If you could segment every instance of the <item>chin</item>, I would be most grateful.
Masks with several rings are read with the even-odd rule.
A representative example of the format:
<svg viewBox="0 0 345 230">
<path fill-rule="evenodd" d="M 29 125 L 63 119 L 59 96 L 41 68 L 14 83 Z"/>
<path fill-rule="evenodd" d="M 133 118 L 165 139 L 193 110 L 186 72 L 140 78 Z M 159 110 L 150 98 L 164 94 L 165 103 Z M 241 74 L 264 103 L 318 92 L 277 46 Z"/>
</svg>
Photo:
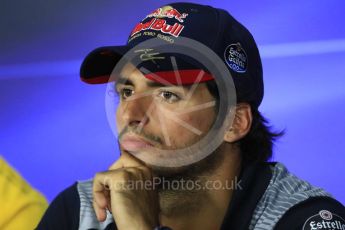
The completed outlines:
<svg viewBox="0 0 345 230">
<path fill-rule="evenodd" d="M 202 166 L 198 164 L 200 163 L 198 162 L 197 162 L 193 164 L 180 167 L 165 167 L 150 165 L 148 165 L 152 170 L 155 175 L 159 177 L 163 177 L 166 179 L 176 180 L 181 179 L 190 179 L 192 180 L 198 178 L 202 173 L 204 171 Z"/>
</svg>

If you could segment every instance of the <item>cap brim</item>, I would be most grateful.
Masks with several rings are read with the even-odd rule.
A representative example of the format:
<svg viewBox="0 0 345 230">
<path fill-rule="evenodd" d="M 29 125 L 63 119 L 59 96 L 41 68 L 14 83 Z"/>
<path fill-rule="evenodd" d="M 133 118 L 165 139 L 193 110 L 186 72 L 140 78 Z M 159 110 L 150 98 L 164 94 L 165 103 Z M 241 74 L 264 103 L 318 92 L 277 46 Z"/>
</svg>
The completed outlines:
<svg viewBox="0 0 345 230">
<path fill-rule="evenodd" d="M 80 70 L 80 76 L 81 80 L 87 83 L 92 84 L 96 84 L 107 83 L 114 68 L 119 61 L 131 48 L 127 46 L 108 46 L 106 47 L 101 47 L 96 49 L 89 53 L 83 61 Z"/>
<path fill-rule="evenodd" d="M 204 67 L 189 58 L 185 56 L 181 57 L 180 55 L 174 54 L 173 56 L 178 60 L 180 60 L 178 70 L 174 70 L 170 62 L 169 63 L 170 58 L 165 58 L 166 61 L 163 61 L 158 64 L 154 62 L 143 62 L 136 67 L 145 67 L 143 73 L 145 77 L 153 81 L 159 82 L 163 84 L 190 84 L 212 80 L 214 79 Z M 89 53 L 84 60 L 81 66 L 80 75 L 81 80 L 90 84 L 101 84 L 116 80 L 111 75 L 115 67 L 131 48 L 128 46 L 108 46 L 98 48 Z"/>
</svg>

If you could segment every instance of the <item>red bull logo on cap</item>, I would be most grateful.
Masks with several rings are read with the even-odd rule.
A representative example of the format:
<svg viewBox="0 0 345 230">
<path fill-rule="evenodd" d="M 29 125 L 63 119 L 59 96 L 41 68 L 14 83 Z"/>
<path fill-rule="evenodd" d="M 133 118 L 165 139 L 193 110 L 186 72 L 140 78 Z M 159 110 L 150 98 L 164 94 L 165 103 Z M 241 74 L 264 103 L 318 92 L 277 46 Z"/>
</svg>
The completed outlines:
<svg viewBox="0 0 345 230">
<path fill-rule="evenodd" d="M 174 18 L 180 22 L 183 23 L 185 18 L 189 15 L 185 13 L 181 13 L 176 9 L 170 6 L 165 6 L 161 8 L 159 8 L 157 9 L 148 15 L 147 14 L 146 18 L 153 18 L 151 17 L 159 18 Z"/>
<path fill-rule="evenodd" d="M 155 18 L 145 23 L 141 23 L 137 24 L 131 34 L 131 37 L 136 34 L 142 31 L 149 30 L 149 29 L 152 30 L 160 31 L 162 33 L 174 36 L 174 37 L 178 37 L 182 31 L 184 27 L 184 26 L 178 23 L 173 24 L 175 25 L 170 25 L 163 19 L 157 19 Z"/>
<path fill-rule="evenodd" d="M 179 24 L 184 22 L 184 19 L 189 15 L 185 13 L 180 13 L 179 11 L 174 8 L 170 6 L 165 6 L 161 8 L 159 8 L 148 15 L 146 17 L 144 20 L 148 18 L 152 18 L 152 19 L 146 22 L 138 23 L 131 33 L 131 37 L 136 34 L 142 31 L 149 30 L 154 30 L 162 32 L 160 33 L 171 35 L 175 37 L 178 37 L 184 28 L 184 26 L 185 25 Z M 173 24 L 168 24 L 167 20 L 163 19 L 166 18 L 173 18 L 179 21 Z"/>
</svg>

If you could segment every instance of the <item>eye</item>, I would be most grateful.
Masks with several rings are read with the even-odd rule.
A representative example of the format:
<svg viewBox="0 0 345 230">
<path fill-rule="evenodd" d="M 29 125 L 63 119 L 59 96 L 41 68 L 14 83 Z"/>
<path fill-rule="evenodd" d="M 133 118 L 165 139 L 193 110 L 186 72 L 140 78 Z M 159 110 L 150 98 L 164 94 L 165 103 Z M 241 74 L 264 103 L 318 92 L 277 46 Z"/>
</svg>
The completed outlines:
<svg viewBox="0 0 345 230">
<path fill-rule="evenodd" d="M 173 103 L 179 101 L 181 98 L 177 95 L 176 94 L 169 91 L 162 91 L 159 93 L 159 97 L 161 97 L 161 99 L 169 103 Z"/>
<path fill-rule="evenodd" d="M 119 91 L 121 98 L 122 99 L 126 99 L 132 95 L 133 94 L 133 90 L 128 88 L 123 88 L 119 90 Z"/>
</svg>

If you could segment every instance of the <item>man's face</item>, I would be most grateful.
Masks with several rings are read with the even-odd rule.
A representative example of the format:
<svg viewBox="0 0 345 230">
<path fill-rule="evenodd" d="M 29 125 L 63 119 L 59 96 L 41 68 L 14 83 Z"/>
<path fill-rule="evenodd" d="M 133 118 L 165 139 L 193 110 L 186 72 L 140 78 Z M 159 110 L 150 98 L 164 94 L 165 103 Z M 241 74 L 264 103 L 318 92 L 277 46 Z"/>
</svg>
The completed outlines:
<svg viewBox="0 0 345 230">
<path fill-rule="evenodd" d="M 142 73 L 132 65 L 128 64 L 124 68 L 121 73 L 122 78 L 116 82 L 116 90 L 119 94 L 120 100 L 117 110 L 116 115 L 117 128 L 120 133 L 120 140 L 121 149 L 132 152 L 137 152 L 150 151 L 153 149 L 173 150 L 188 147 L 195 143 L 205 135 L 211 127 L 216 117 L 215 106 L 215 100 L 208 90 L 205 83 L 186 86 L 164 85 L 148 79 L 144 77 Z"/>
</svg>

